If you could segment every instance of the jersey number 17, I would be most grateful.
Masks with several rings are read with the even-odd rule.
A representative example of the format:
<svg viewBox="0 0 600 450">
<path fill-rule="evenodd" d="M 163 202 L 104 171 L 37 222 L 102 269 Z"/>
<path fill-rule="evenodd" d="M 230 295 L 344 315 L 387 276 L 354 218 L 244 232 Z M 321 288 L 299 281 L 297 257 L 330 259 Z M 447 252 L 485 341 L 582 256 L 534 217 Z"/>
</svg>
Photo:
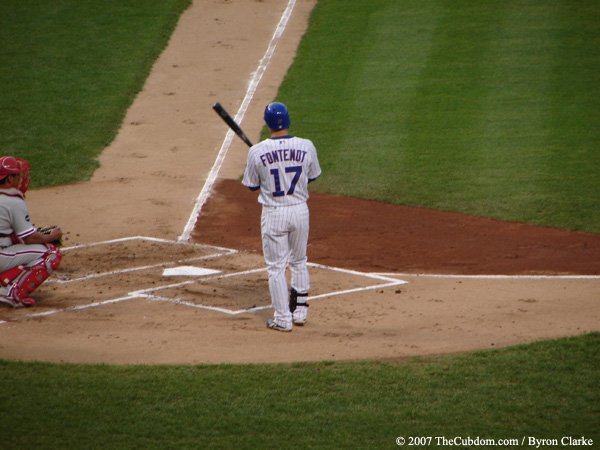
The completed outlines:
<svg viewBox="0 0 600 450">
<path fill-rule="evenodd" d="M 275 197 L 280 197 L 286 195 L 293 195 L 295 191 L 296 186 L 300 178 L 302 171 L 302 166 L 293 166 L 285 168 L 285 174 L 294 174 L 291 182 L 290 187 L 286 194 L 281 188 L 280 170 L 277 168 L 269 170 L 274 179 L 275 191 L 271 193 Z"/>
</svg>

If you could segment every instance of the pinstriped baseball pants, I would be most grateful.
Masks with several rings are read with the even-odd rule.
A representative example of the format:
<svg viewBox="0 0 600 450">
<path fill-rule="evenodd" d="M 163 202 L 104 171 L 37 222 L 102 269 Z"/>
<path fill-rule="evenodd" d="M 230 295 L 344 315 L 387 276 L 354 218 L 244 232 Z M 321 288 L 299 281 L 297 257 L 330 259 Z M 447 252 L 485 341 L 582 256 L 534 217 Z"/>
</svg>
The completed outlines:
<svg viewBox="0 0 600 450">
<path fill-rule="evenodd" d="M 286 268 L 289 262 L 291 277 L 291 287 L 300 293 L 308 293 L 310 286 L 309 275 L 307 267 L 307 246 L 309 231 L 309 211 L 306 202 L 297 205 L 277 207 L 263 206 L 261 220 L 261 228 L 263 252 L 269 275 L 269 287 L 274 313 L 274 318 L 281 322 L 292 323 L 292 315 L 289 309 L 289 296 L 286 275 Z"/>
</svg>

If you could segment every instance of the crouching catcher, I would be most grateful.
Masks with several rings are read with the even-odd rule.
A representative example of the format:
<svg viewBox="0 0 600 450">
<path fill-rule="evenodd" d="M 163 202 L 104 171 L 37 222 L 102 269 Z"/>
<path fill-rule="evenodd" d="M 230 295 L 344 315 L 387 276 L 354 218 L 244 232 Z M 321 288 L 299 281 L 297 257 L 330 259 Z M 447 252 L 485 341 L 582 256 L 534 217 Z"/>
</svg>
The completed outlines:
<svg viewBox="0 0 600 450">
<path fill-rule="evenodd" d="M 30 165 L 25 161 L 12 156 L 0 157 L 0 301 L 15 307 L 32 306 L 36 302 L 29 297 L 59 266 L 62 256 L 61 250 L 56 246 L 62 242 L 62 230 L 58 227 L 49 227 L 45 229 L 38 229 L 33 226 L 30 220 L 28 208 L 25 201 L 25 195 L 30 183 Z"/>
</svg>

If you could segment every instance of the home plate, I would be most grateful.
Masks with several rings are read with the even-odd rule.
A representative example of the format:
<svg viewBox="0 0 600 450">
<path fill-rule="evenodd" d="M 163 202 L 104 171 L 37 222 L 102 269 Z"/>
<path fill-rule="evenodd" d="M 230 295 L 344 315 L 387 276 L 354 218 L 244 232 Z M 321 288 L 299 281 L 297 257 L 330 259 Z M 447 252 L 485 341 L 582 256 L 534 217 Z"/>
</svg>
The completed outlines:
<svg viewBox="0 0 600 450">
<path fill-rule="evenodd" d="M 163 271 L 163 276 L 203 276 L 212 275 L 220 273 L 222 271 L 210 269 L 192 266 L 180 266 L 173 268 L 168 268 Z"/>
</svg>

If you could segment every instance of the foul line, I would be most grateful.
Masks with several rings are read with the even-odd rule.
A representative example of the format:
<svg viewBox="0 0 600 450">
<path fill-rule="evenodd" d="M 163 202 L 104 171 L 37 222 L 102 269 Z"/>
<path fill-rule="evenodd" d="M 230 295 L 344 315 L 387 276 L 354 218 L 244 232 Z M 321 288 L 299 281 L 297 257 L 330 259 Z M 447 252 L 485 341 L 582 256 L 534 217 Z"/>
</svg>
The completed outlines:
<svg viewBox="0 0 600 450">
<path fill-rule="evenodd" d="M 23 316 L 18 318 L 8 320 L 0 321 L 0 324 L 4 324 L 19 321 L 17 320 L 43 317 L 65 312 L 76 311 L 117 303 L 137 298 L 137 297 L 132 296 L 128 296 L 102 301 L 92 303 L 88 304 L 46 311 L 37 313 L 29 314 Z"/>
<path fill-rule="evenodd" d="M 370 273 L 374 275 L 390 277 L 407 277 L 428 278 L 473 279 L 504 279 L 519 280 L 521 279 L 526 280 L 530 279 L 531 280 L 574 279 L 600 279 L 600 276 L 596 275 L 484 275 L 470 275 L 436 274 L 399 273 Z"/>
<path fill-rule="evenodd" d="M 289 0 L 287 7 L 283 14 L 271 40 L 267 50 L 260 62 L 257 69 L 254 73 L 244 99 L 234 119 L 240 125 L 249 106 L 255 94 L 258 86 L 271 60 L 278 42 L 286 28 L 296 2 L 296 0 Z M 188 241 L 195 226 L 199 214 L 210 195 L 210 191 L 215 181 L 223 163 L 235 134 L 229 129 L 213 166 L 200 193 L 197 198 L 191 214 L 182 234 L 177 241 Z"/>
</svg>

